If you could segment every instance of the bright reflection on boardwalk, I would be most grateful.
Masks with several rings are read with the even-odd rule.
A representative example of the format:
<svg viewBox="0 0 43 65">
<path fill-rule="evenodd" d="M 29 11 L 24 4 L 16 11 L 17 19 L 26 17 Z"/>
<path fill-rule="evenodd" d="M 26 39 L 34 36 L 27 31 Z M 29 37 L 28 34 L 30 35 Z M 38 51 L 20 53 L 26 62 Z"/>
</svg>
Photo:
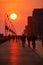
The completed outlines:
<svg viewBox="0 0 43 65">
<path fill-rule="evenodd" d="M 15 40 L 11 42 L 10 47 L 11 48 L 10 53 L 11 53 L 10 58 L 11 65 L 17 65 L 18 59 L 17 54 L 18 56 L 18 46 L 16 40 Z"/>
<path fill-rule="evenodd" d="M 16 39 L 12 40 L 12 39 L 6 42 L 1 45 L 0 46 L 0 65 L 43 65 L 43 60 L 39 57 L 37 53 L 34 52 L 36 51 L 32 49 L 26 46 L 27 47 L 22 47 L 21 41 L 19 42 L 20 41 L 16 41 Z"/>
</svg>

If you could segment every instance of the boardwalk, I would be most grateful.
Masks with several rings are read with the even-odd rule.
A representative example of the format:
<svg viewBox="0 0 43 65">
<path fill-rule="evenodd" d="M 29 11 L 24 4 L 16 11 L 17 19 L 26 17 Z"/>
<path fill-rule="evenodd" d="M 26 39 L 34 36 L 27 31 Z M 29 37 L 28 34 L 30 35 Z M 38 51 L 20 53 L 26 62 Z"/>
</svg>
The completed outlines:
<svg viewBox="0 0 43 65">
<path fill-rule="evenodd" d="M 34 50 L 30 49 L 32 48 L 24 47 L 24 48 L 20 45 L 18 45 L 22 43 L 17 43 L 15 39 L 14 41 L 12 40 L 10 41 L 8 41 L 1 45 L 0 46 L 0 65 L 43 65 L 43 60 L 38 56 L 39 55 L 35 53 Z"/>
</svg>

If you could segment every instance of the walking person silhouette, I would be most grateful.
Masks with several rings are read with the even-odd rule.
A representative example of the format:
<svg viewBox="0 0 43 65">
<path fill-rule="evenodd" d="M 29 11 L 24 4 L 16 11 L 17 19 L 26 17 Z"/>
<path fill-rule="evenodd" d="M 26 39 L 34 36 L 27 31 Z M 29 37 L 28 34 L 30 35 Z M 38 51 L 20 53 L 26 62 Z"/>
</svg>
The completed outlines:
<svg viewBox="0 0 43 65">
<path fill-rule="evenodd" d="M 28 46 L 29 48 L 30 46 L 30 36 L 27 36 Z"/>
<path fill-rule="evenodd" d="M 36 45 L 35 42 L 36 38 L 33 34 L 32 39 L 32 44 L 34 50 Z"/>
<path fill-rule="evenodd" d="M 43 46 L 43 35 L 42 37 L 42 48 Z"/>
<path fill-rule="evenodd" d="M 25 47 L 25 43 L 26 37 L 23 33 L 22 38 L 22 46 Z"/>
</svg>

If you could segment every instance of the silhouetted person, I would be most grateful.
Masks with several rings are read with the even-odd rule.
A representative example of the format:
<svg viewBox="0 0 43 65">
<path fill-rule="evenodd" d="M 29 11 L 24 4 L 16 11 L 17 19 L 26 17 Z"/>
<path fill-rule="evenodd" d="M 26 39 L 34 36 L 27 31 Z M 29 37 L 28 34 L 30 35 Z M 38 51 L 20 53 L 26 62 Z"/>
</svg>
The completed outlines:
<svg viewBox="0 0 43 65">
<path fill-rule="evenodd" d="M 43 46 L 43 35 L 42 37 L 42 48 Z"/>
<path fill-rule="evenodd" d="M 18 36 L 14 37 L 16 38 L 16 43 L 18 39 Z"/>
<path fill-rule="evenodd" d="M 25 38 L 26 38 L 23 33 L 22 38 L 22 46 L 25 47 Z"/>
<path fill-rule="evenodd" d="M 13 41 L 15 38 L 15 36 L 13 34 L 12 37 Z"/>
<path fill-rule="evenodd" d="M 34 50 L 36 45 L 35 42 L 36 38 L 33 34 L 32 39 L 32 44 Z"/>
<path fill-rule="evenodd" d="M 30 46 L 30 38 L 32 37 L 28 36 L 27 35 L 28 46 L 29 48 Z"/>
</svg>

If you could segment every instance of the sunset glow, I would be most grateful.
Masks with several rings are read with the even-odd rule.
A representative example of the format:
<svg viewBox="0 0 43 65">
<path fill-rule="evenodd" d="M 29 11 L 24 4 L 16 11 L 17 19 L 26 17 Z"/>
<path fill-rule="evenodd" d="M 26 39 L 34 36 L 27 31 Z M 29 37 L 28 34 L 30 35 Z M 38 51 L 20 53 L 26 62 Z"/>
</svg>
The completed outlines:
<svg viewBox="0 0 43 65">
<path fill-rule="evenodd" d="M 17 14 L 13 13 L 10 15 L 10 19 L 14 20 L 17 19 Z"/>
<path fill-rule="evenodd" d="M 32 12 L 34 8 L 42 8 L 43 6 L 43 0 L 0 0 L 0 21 L 2 21 L 4 19 L 3 17 L 6 17 L 4 16 L 6 12 L 9 16 L 9 19 L 12 19 L 9 21 L 12 21 L 16 29 L 18 36 L 20 34 L 21 36 L 24 29 L 25 25 L 27 25 L 27 18 L 28 16 L 32 16 Z M 11 18 L 11 14 L 12 14 L 15 13 L 16 14 L 16 18 L 15 15 L 12 17 Z M 1 25 L 2 22 L 0 23 L 0 27 Z M 3 30 L 2 32 L 4 33 Z M 4 23 L 4 22 L 3 21 L 3 23 Z M 1 28 L 1 30 L 2 30 L 2 29 Z"/>
</svg>

